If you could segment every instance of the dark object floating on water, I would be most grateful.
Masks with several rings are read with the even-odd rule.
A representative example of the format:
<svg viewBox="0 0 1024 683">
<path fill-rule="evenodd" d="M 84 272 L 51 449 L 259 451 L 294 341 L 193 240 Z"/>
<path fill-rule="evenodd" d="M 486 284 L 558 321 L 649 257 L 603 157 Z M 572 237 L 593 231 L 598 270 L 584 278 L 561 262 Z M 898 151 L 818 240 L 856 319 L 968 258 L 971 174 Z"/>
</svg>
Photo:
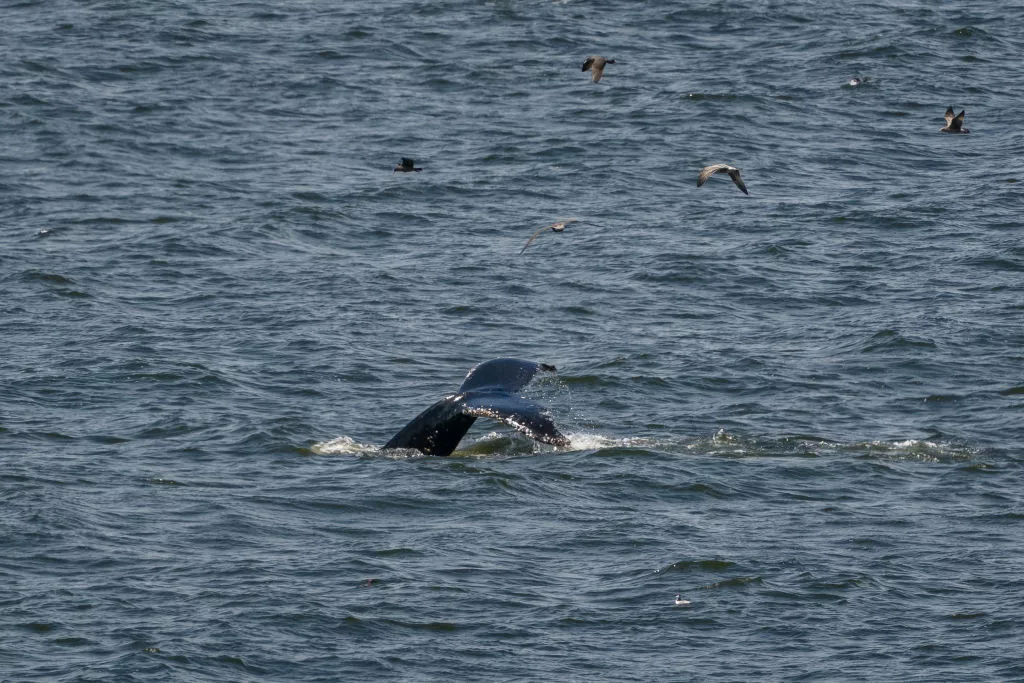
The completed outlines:
<svg viewBox="0 0 1024 683">
<path fill-rule="evenodd" d="M 607 59 L 601 56 L 588 56 L 583 64 L 582 69 L 583 72 L 592 71 L 592 80 L 595 84 L 600 81 L 603 75 L 603 71 L 606 65 L 615 63 L 615 59 Z"/>
<path fill-rule="evenodd" d="M 400 164 L 394 167 L 393 172 L 419 172 L 423 170 L 421 167 L 415 167 L 413 159 L 403 157 Z"/>
<path fill-rule="evenodd" d="M 734 167 L 727 164 L 714 164 L 703 168 L 700 173 L 697 182 L 697 186 L 699 187 L 706 183 L 709 178 L 714 174 L 722 172 L 727 173 L 739 189 L 749 196 L 749 193 L 740 175 L 740 169 Z"/>
<path fill-rule="evenodd" d="M 571 442 L 559 432 L 543 406 L 515 395 L 527 385 L 538 371 L 555 371 L 555 366 L 510 358 L 500 358 L 483 362 L 471 369 L 456 394 L 446 396 L 422 412 L 387 442 L 382 448 L 412 448 L 429 455 L 446 456 L 453 452 L 462 438 L 479 416 L 498 420 L 520 431 L 535 440 L 558 446 L 568 446 Z"/>
<path fill-rule="evenodd" d="M 863 82 L 861 78 L 857 77 L 853 77 L 848 83 L 849 86 L 854 87 L 858 86 Z"/>
<path fill-rule="evenodd" d="M 940 132 L 953 133 L 969 133 L 968 129 L 962 127 L 964 122 L 965 110 L 962 110 L 959 114 L 954 116 L 954 110 L 950 105 L 945 113 L 946 127 L 940 129 Z"/>
</svg>

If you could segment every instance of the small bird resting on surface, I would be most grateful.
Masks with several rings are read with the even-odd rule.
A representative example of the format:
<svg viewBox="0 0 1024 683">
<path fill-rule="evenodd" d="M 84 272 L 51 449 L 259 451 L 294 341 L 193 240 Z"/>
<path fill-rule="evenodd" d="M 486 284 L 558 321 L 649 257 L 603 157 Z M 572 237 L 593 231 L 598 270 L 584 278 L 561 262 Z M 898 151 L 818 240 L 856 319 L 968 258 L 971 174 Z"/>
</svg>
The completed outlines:
<svg viewBox="0 0 1024 683">
<path fill-rule="evenodd" d="M 424 170 L 420 167 L 415 167 L 413 159 L 403 157 L 400 164 L 394 167 L 393 172 L 418 172 Z"/>
<path fill-rule="evenodd" d="M 740 169 L 734 167 L 727 164 L 715 164 L 704 167 L 700 173 L 697 182 L 698 187 L 702 186 L 714 174 L 723 172 L 728 174 L 739 189 L 749 196 L 749 193 L 740 175 Z"/>
<path fill-rule="evenodd" d="M 688 600 L 682 599 L 680 594 L 676 594 L 675 597 L 674 604 L 677 606 L 687 606 L 692 603 Z"/>
<path fill-rule="evenodd" d="M 530 237 L 520 252 L 521 255 L 531 243 L 543 232 L 547 230 L 550 230 L 554 232 L 560 232 L 564 231 L 567 225 L 571 223 L 579 222 L 579 219 L 566 219 L 538 229 L 531 237 Z"/>
<path fill-rule="evenodd" d="M 592 71 L 592 81 L 596 83 L 600 81 L 603 75 L 603 71 L 606 65 L 615 63 L 615 59 L 607 59 L 601 56 L 588 56 L 582 67 L 582 72 Z"/>
<path fill-rule="evenodd" d="M 965 110 L 962 110 L 959 114 L 954 116 L 954 110 L 950 105 L 945 114 L 946 127 L 940 129 L 940 132 L 953 133 L 969 133 L 968 129 L 962 127 L 964 122 Z"/>
</svg>

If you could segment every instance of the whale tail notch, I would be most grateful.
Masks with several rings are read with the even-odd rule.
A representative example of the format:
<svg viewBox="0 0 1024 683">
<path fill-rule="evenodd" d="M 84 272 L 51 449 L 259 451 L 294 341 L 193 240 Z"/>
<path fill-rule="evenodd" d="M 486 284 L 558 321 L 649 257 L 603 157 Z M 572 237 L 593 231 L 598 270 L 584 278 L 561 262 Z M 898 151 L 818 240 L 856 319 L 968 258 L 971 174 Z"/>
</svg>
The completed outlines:
<svg viewBox="0 0 1024 683">
<path fill-rule="evenodd" d="M 457 395 L 446 396 L 423 411 L 387 442 L 383 448 L 413 448 L 429 455 L 447 456 L 454 451 L 460 441 L 478 417 L 495 419 L 516 429 L 537 441 L 558 446 L 567 446 L 571 442 L 559 432 L 544 406 L 515 395 L 529 383 L 538 371 L 555 371 L 553 366 L 508 358 L 499 358 L 479 364 L 468 373 Z"/>
</svg>

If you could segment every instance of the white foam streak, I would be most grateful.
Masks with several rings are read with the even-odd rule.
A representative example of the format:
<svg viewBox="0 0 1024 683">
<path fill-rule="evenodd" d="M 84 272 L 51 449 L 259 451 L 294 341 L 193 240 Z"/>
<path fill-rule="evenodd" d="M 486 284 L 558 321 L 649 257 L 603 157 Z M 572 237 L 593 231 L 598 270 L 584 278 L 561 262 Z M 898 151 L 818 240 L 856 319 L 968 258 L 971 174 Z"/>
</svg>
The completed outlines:
<svg viewBox="0 0 1024 683">
<path fill-rule="evenodd" d="M 362 444 L 355 441 L 350 437 L 346 436 L 342 436 L 329 441 L 313 444 L 311 447 L 312 452 L 319 455 L 358 454 L 377 453 L 381 451 L 378 446 Z"/>
</svg>

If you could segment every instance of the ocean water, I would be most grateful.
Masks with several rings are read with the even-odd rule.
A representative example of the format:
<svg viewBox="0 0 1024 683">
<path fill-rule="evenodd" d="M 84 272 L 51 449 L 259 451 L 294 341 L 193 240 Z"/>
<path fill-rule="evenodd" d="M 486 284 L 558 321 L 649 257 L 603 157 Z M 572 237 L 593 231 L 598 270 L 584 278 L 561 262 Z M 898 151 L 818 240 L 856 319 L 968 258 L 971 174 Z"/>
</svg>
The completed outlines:
<svg viewBox="0 0 1024 683">
<path fill-rule="evenodd" d="M 1022 239 L 1024 8 L 1020 3 L 912 2 L 623 3 L 606 1 L 64 2 L 25 0 L 0 4 L 0 560 L 0 681 L 1024 680 L 1024 243 Z M 475 363 L 504 355 L 557 365 L 526 392 L 546 406 L 573 445 L 554 449 L 481 419 L 448 459 L 379 448 L 421 409 L 454 390 Z M 696 188 L 698 169 L 721 161 L 741 168 L 750 196 L 720 176 Z M 966 112 L 967 135 L 939 134 L 948 105 Z M 616 59 L 596 85 L 579 66 L 592 53 Z M 570 216 L 580 221 L 519 251 L 535 229 Z M 422 173 L 391 173 L 401 157 L 414 158 Z"/>
</svg>

